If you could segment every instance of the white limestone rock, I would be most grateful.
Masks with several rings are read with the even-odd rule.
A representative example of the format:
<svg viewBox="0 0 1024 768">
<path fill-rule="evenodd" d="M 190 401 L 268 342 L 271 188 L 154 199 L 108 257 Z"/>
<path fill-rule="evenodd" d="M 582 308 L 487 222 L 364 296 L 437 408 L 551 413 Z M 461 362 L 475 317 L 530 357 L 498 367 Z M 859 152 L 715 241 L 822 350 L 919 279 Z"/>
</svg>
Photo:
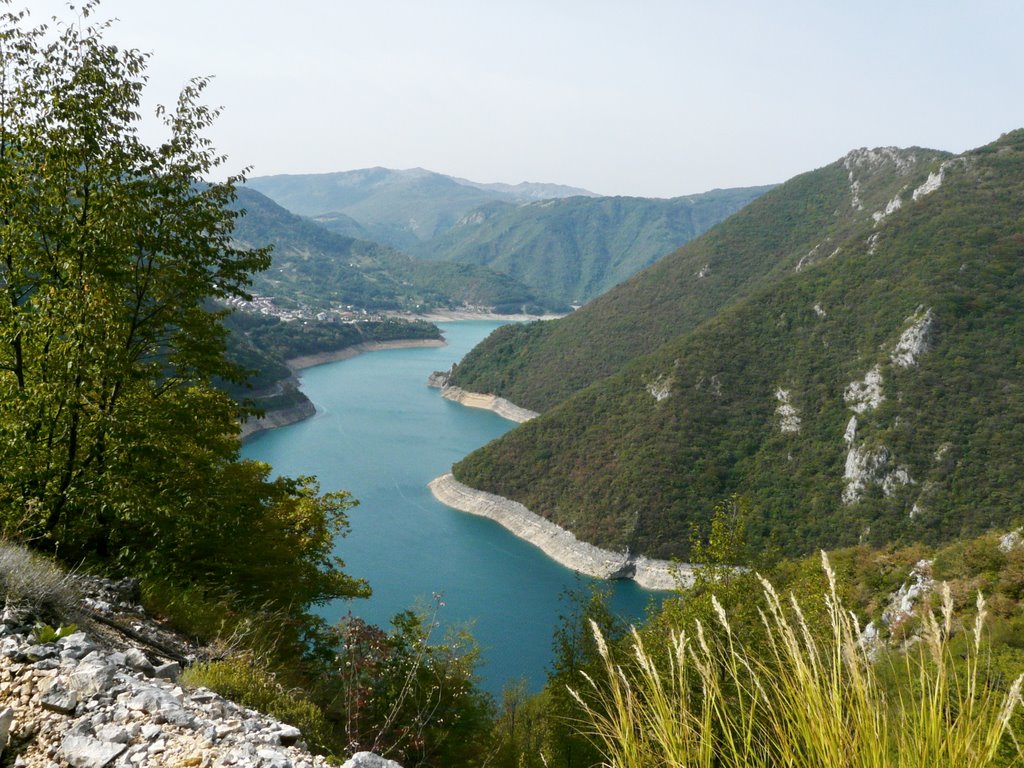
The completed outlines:
<svg viewBox="0 0 1024 768">
<path fill-rule="evenodd" d="M 898 147 L 890 146 L 870 149 L 866 148 L 861 148 L 850 151 L 843 159 L 844 167 L 848 170 L 858 169 L 876 170 L 886 163 L 891 163 L 899 175 L 905 176 L 912 172 L 914 164 L 917 158 L 915 153 Z"/>
<path fill-rule="evenodd" d="M 1000 551 L 1007 553 L 1018 548 L 1024 544 L 1024 536 L 1022 536 L 1022 529 L 1019 528 L 1009 532 L 1000 538 L 999 547 Z"/>
<path fill-rule="evenodd" d="M 855 439 L 858 423 L 856 416 L 852 416 L 846 427 L 843 438 L 844 442 L 850 447 Z"/>
<path fill-rule="evenodd" d="M 342 768 L 402 768 L 399 764 L 371 752 L 364 752 L 354 753 L 351 758 L 343 764 Z"/>
<path fill-rule="evenodd" d="M 706 263 L 699 271 L 697 274 L 698 279 L 702 279 L 707 277 L 711 274 L 710 265 Z"/>
<path fill-rule="evenodd" d="M 901 208 L 902 202 L 898 194 L 893 199 L 889 201 L 884 210 L 873 213 L 872 217 L 876 225 L 880 224 L 885 218 Z"/>
<path fill-rule="evenodd" d="M 655 381 L 647 383 L 646 388 L 647 391 L 658 403 L 670 396 L 672 391 L 673 378 L 668 375 L 661 375 Z"/>
<path fill-rule="evenodd" d="M 860 414 L 878 407 L 884 400 L 882 389 L 883 381 L 880 368 L 877 364 L 867 373 L 862 381 L 851 382 L 844 391 L 844 400 L 855 413 Z"/>
<path fill-rule="evenodd" d="M 827 317 L 827 312 L 823 308 L 820 303 L 816 303 L 813 305 L 813 309 L 817 317 L 824 319 L 823 318 Z"/>
<path fill-rule="evenodd" d="M 883 611 L 882 618 L 883 623 L 890 628 L 906 619 L 912 615 L 916 603 L 934 589 L 934 582 L 932 578 L 932 560 L 920 560 L 915 565 L 909 575 L 908 581 L 903 584 L 898 591 L 891 595 L 887 608 Z"/>
<path fill-rule="evenodd" d="M 13 708 L 9 706 L 0 711 L 0 756 L 2 756 L 3 752 L 7 745 L 14 718 L 14 712 Z"/>
<path fill-rule="evenodd" d="M 818 246 L 812 249 L 804 256 L 802 256 L 794 268 L 795 272 L 801 272 L 806 267 L 812 264 L 818 247 Z"/>
<path fill-rule="evenodd" d="M 891 472 L 885 475 L 881 483 L 884 496 L 888 497 L 893 495 L 897 490 L 903 486 L 916 484 L 905 467 L 898 467 Z"/>
<path fill-rule="evenodd" d="M 890 356 L 893 364 L 904 368 L 916 365 L 918 358 L 929 349 L 935 323 L 935 316 L 932 308 L 919 307 L 913 316 L 907 318 L 911 325 L 901 335 Z"/>
<path fill-rule="evenodd" d="M 801 421 L 798 411 L 790 402 L 790 392 L 779 387 L 775 391 L 775 397 L 779 404 L 776 409 L 776 413 L 780 419 L 779 430 L 784 433 L 799 433 L 801 429 Z"/>
<path fill-rule="evenodd" d="M 62 746 L 63 755 L 70 765 L 76 768 L 103 768 L 109 764 L 126 749 L 125 743 L 105 742 L 88 736 L 68 735 L 63 739 Z"/>
<path fill-rule="evenodd" d="M 914 202 L 940 188 L 944 178 L 945 164 L 943 164 L 937 172 L 930 173 L 925 182 L 915 189 L 911 195 Z"/>
<path fill-rule="evenodd" d="M 849 505 L 859 501 L 870 484 L 881 483 L 890 459 L 890 452 L 884 445 L 874 449 L 868 449 L 863 446 L 850 446 L 845 463 L 843 480 L 845 484 L 841 497 L 843 503 Z"/>
<path fill-rule="evenodd" d="M 843 159 L 844 168 L 848 171 L 848 180 L 850 185 L 851 199 L 851 206 L 856 210 L 863 210 L 863 204 L 860 197 L 861 187 L 860 180 L 857 176 L 859 172 L 872 172 L 887 164 L 892 164 L 898 174 L 905 176 L 913 170 L 916 157 L 914 153 L 894 147 L 880 147 L 872 149 L 863 148 L 852 150 Z"/>
</svg>

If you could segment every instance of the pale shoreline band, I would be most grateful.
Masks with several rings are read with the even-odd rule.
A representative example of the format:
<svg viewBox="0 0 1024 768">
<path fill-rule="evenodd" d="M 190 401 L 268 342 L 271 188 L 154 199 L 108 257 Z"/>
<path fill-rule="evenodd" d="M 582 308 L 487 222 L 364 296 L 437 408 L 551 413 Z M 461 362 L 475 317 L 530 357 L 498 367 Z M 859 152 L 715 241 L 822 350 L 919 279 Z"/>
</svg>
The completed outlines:
<svg viewBox="0 0 1024 768">
<path fill-rule="evenodd" d="M 287 365 L 294 373 L 319 365 L 352 358 L 362 353 L 403 348 L 440 347 L 447 345 L 443 339 L 412 339 L 377 342 L 366 342 L 336 350 L 292 358 L 287 361 Z M 249 419 L 240 425 L 239 439 L 244 440 L 257 433 L 300 422 L 315 415 L 315 408 L 309 400 L 305 401 L 289 408 L 269 411 L 262 417 Z"/>
<path fill-rule="evenodd" d="M 508 420 L 518 423 L 523 423 L 538 416 L 538 413 L 516 405 L 507 399 L 490 394 L 473 393 L 454 386 L 443 386 L 440 391 L 443 397 L 464 406 L 489 410 Z"/>
<path fill-rule="evenodd" d="M 671 590 L 693 584 L 692 568 L 687 564 L 653 559 L 605 550 L 579 540 L 569 531 L 534 513 L 521 504 L 500 496 L 471 488 L 457 481 L 450 472 L 429 482 L 429 489 L 439 502 L 451 508 L 493 520 L 518 537 L 534 545 L 561 565 L 589 576 L 604 579 L 630 578 L 643 588 L 651 590 Z"/>
<path fill-rule="evenodd" d="M 288 366 L 293 372 L 323 364 L 353 358 L 362 353 L 392 349 L 431 347 L 443 347 L 447 343 L 442 339 L 410 339 L 376 342 L 367 342 L 350 346 L 337 350 L 292 358 L 287 361 Z"/>
</svg>

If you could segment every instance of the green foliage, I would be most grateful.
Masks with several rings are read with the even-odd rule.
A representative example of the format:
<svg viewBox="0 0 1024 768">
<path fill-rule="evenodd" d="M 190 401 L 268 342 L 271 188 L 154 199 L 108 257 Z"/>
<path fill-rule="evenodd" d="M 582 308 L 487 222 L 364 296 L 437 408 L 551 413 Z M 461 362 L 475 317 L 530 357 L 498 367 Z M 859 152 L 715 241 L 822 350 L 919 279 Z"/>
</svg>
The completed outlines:
<svg viewBox="0 0 1024 768">
<path fill-rule="evenodd" d="M 547 756 L 565 749 L 556 732 L 556 715 L 547 692 L 532 696 L 528 695 L 525 681 L 519 680 L 506 683 L 495 717 L 490 737 L 491 745 L 485 764 L 494 768 L 545 768 L 552 765 L 552 759 Z"/>
<path fill-rule="evenodd" d="M 33 626 L 32 637 L 34 642 L 42 644 L 51 643 L 74 634 L 78 629 L 77 624 L 61 625 L 56 628 L 44 623 L 38 622 Z"/>
<path fill-rule="evenodd" d="M 710 318 L 790 274 L 795 265 L 819 243 L 839 242 L 868 219 L 868 214 L 851 209 L 846 171 L 840 163 L 800 176 L 758 198 L 718 226 L 568 316 L 535 329 L 504 330 L 498 356 L 492 355 L 487 340 L 465 357 L 452 383 L 470 391 L 493 392 L 536 411 L 545 411 L 572 394 L 616 372 L 633 359 L 691 331 Z M 861 195 L 870 205 L 876 199 L 881 206 L 899 189 L 900 179 L 880 178 L 863 180 Z M 917 160 L 919 174 L 939 153 L 920 151 Z"/>
<path fill-rule="evenodd" d="M 316 698 L 322 702 L 336 751 L 348 753 L 367 749 L 406 765 L 477 766 L 486 745 L 491 722 L 491 701 L 476 685 L 475 671 L 479 652 L 467 632 L 451 632 L 440 642 L 433 642 L 432 635 L 438 628 L 435 611 L 443 604 L 436 598 L 433 613 L 406 611 L 392 618 L 393 631 L 387 632 L 350 615 L 320 639 L 331 652 L 323 657 L 315 685 Z"/>
<path fill-rule="evenodd" d="M 350 501 L 345 494 L 319 495 L 312 479 L 270 479 L 268 466 L 238 460 L 237 406 L 212 383 L 239 379 L 241 372 L 226 359 L 222 313 L 207 311 L 211 301 L 245 297 L 251 272 L 268 266 L 268 251 L 238 247 L 233 237 L 236 176 L 222 183 L 204 182 L 223 162 L 203 135 L 217 114 L 200 102 L 205 80 L 191 81 L 172 110 L 162 110 L 168 139 L 151 148 L 138 137 L 139 110 L 147 56 L 104 42 L 105 25 L 89 26 L 90 5 L 79 22 L 51 29 L 29 26 L 26 14 L 3 14 L 0 32 L 0 471 L 0 530 L 65 559 L 179 584 L 201 583 L 208 593 L 281 612 L 298 625 L 310 619 L 309 608 L 330 599 L 367 594 L 366 584 L 346 576 L 333 552 L 335 538 L 345 532 Z"/>
<path fill-rule="evenodd" d="M 183 672 L 181 682 L 189 686 L 206 687 L 235 702 L 269 715 L 300 729 L 305 740 L 314 748 L 325 749 L 331 738 L 322 710 L 300 689 L 284 685 L 268 663 L 251 652 L 246 651 L 221 660 L 202 662 L 192 665 Z"/>
<path fill-rule="evenodd" d="M 71 558 L 108 553 L 112 521 L 127 516 L 160 486 L 185 481 L 140 458 L 138 447 L 166 450 L 160 432 L 174 432 L 175 451 L 212 451 L 230 452 L 232 404 L 208 385 L 211 375 L 234 379 L 238 373 L 222 359 L 224 329 L 201 302 L 210 297 L 242 296 L 251 271 L 267 265 L 267 253 L 235 248 L 229 235 L 235 215 L 224 208 L 232 198 L 235 178 L 221 184 L 199 183 L 221 163 L 200 134 L 217 114 L 198 102 L 206 81 L 190 82 L 164 120 L 170 137 L 157 148 L 142 144 L 135 130 L 146 56 L 103 43 L 103 28 L 68 25 L 51 37 L 44 28 L 23 28 L 23 16 L 3 15 L 0 97 L 0 266 L 3 296 L 0 312 L 0 526 Z"/>
<path fill-rule="evenodd" d="M 251 185 L 290 210 L 305 216 L 312 216 L 336 232 L 349 236 L 378 241 L 406 251 L 450 228 L 473 209 L 495 200 L 521 201 L 534 199 L 589 194 L 584 190 L 550 184 L 480 184 L 421 169 L 401 170 L 372 168 L 334 173 L 278 175 L 250 179 Z"/>
<path fill-rule="evenodd" d="M 819 548 L 891 541 L 936 543 L 1006 525 L 1023 514 L 1024 392 L 1017 369 L 1024 335 L 1024 244 L 1019 213 L 1024 204 L 1024 131 L 1007 134 L 990 148 L 947 161 L 941 188 L 914 202 L 911 191 L 939 166 L 939 155 L 916 149 L 904 153 L 903 171 L 890 161 L 857 167 L 863 211 L 851 205 L 848 173 L 842 161 L 788 182 L 637 277 L 560 321 L 502 330 L 463 360 L 451 381 L 470 390 L 495 392 L 544 413 L 454 465 L 455 477 L 469 486 L 511 498 L 601 547 L 690 560 L 689 531 L 702 523 L 713 500 L 737 493 L 751 502 L 750 545 L 753 554 L 772 551 L 795 555 Z M 887 467 L 854 504 L 842 502 L 849 445 L 842 438 L 853 414 L 843 396 L 847 386 L 878 366 L 885 398 L 878 408 L 857 414 L 856 449 L 887 452 Z M 902 334 L 928 308 L 933 314 L 928 347 L 913 366 L 901 367 L 890 357 Z M 784 389 L 801 420 L 800 432 L 781 432 L 777 393 Z M 903 207 L 876 224 L 870 214 L 898 195 Z M 900 467 L 913 482 L 882 486 L 882 476 Z M 658 401 L 648 389 L 667 385 L 669 395 Z M 705 278 L 694 277 L 705 263 L 711 265 Z"/>
<path fill-rule="evenodd" d="M 547 765 L 569 768 L 576 765 L 593 765 L 599 756 L 588 739 L 581 737 L 576 728 L 585 713 L 570 694 L 568 686 L 575 685 L 582 675 L 596 676 L 601 670 L 601 657 L 590 626 L 599 626 L 604 635 L 614 641 L 626 634 L 626 627 L 608 606 L 610 591 L 604 586 L 593 584 L 586 588 L 579 585 L 561 596 L 567 610 L 560 617 L 554 633 L 553 644 L 554 657 L 548 672 L 545 694 L 547 710 L 546 730 L 550 733 L 542 755 Z"/>
<path fill-rule="evenodd" d="M 771 187 L 720 190 L 667 200 L 623 197 L 572 197 L 519 204 L 496 202 L 474 209 L 454 226 L 413 250 L 415 254 L 429 258 L 485 266 L 513 277 L 534 290 L 563 303 L 581 304 L 598 296 L 710 228 L 765 192 Z"/>
<path fill-rule="evenodd" d="M 227 357 L 237 366 L 255 373 L 244 382 L 218 382 L 237 402 L 251 402 L 254 408 L 265 411 L 290 407 L 304 401 L 305 397 L 298 389 L 287 361 L 298 357 L 338 351 L 365 343 L 402 340 L 441 339 L 441 333 L 433 323 L 390 318 L 357 322 L 283 321 L 277 318 L 253 313 L 235 312 L 225 318 L 224 324 L 230 333 L 227 344 Z"/>
</svg>

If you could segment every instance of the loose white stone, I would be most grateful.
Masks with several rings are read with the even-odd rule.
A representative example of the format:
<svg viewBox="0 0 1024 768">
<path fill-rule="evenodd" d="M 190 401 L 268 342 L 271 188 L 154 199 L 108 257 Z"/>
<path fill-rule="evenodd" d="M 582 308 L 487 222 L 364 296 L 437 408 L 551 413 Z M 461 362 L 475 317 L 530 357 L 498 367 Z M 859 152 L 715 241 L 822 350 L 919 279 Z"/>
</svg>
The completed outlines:
<svg viewBox="0 0 1024 768">
<path fill-rule="evenodd" d="M 820 303 L 816 303 L 813 305 L 813 309 L 816 315 L 820 318 L 825 318 L 827 315 L 826 311 L 823 309 Z"/>
<path fill-rule="evenodd" d="M 347 761 L 343 764 L 342 768 L 401 768 L 401 766 L 397 763 L 370 752 L 357 752 Z"/>
</svg>

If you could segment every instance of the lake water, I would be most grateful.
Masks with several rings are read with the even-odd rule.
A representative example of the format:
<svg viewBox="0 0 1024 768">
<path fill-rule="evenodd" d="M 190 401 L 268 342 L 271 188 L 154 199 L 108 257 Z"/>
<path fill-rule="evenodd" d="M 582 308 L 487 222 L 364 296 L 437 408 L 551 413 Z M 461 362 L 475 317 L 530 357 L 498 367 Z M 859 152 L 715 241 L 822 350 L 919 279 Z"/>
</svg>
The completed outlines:
<svg viewBox="0 0 1024 768">
<path fill-rule="evenodd" d="M 447 625 L 469 625 L 485 660 L 480 672 L 485 689 L 497 693 L 508 679 L 525 678 L 533 691 L 542 687 L 551 654 L 552 633 L 566 607 L 561 593 L 588 582 L 490 521 L 449 509 L 434 500 L 426 484 L 471 451 L 516 426 L 491 412 L 456 405 L 425 385 L 431 371 L 448 369 L 499 323 L 476 321 L 440 324 L 448 343 L 445 347 L 384 350 L 302 371 L 302 388 L 319 412 L 311 420 L 257 435 L 243 446 L 243 456 L 269 462 L 280 475 L 314 474 L 320 479 L 322 491 L 348 489 L 361 504 L 350 512 L 351 533 L 336 547 L 350 574 L 367 579 L 374 592 L 369 600 L 342 601 L 322 611 L 331 621 L 349 612 L 383 626 L 391 616 L 418 603 L 429 606 L 441 594 L 440 620 Z M 641 616 L 651 594 L 628 582 L 614 584 L 612 604 L 616 611 L 630 618 Z"/>
</svg>

